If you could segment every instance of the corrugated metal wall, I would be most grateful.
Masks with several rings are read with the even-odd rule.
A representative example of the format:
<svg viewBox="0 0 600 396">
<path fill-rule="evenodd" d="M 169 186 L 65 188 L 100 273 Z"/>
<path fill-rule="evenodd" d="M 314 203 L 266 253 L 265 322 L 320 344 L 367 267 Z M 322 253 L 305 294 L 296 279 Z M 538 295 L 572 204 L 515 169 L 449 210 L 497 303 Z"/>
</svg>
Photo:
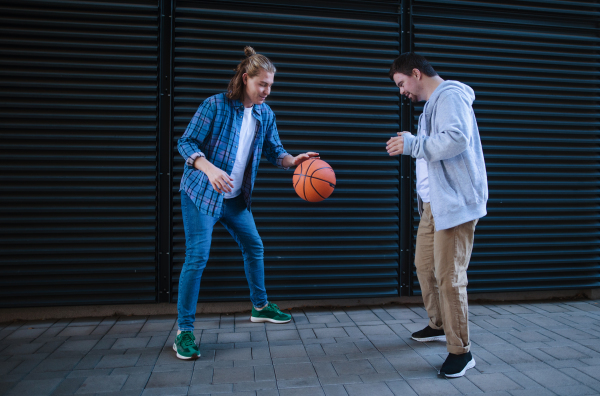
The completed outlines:
<svg viewBox="0 0 600 396">
<path fill-rule="evenodd" d="M 286 151 L 295 154 L 311 150 L 319 152 L 337 173 L 337 189 L 329 199 L 318 204 L 304 202 L 296 196 L 292 186 L 292 173 L 279 170 L 263 159 L 253 198 L 253 212 L 264 243 L 267 290 L 271 299 L 398 296 L 398 159 L 386 156 L 385 142 L 399 127 L 397 91 L 387 77 L 390 61 L 399 55 L 398 2 L 304 2 L 284 5 L 229 1 L 209 2 L 178 1 L 175 14 L 174 51 L 175 137 L 180 136 L 200 103 L 207 97 L 224 91 L 236 65 L 243 57 L 243 46 L 249 45 L 270 58 L 278 69 L 269 103 L 276 114 L 279 132 Z M 241 253 L 229 234 L 221 227 L 215 229 L 209 263 L 203 277 L 200 300 L 246 300 L 248 293 Z M 173 290 L 177 290 L 179 273 L 183 264 L 185 247 L 178 192 L 178 186 L 184 159 L 175 154 Z"/>
<path fill-rule="evenodd" d="M 413 50 L 427 57 L 444 79 L 460 80 L 474 88 L 477 97 L 474 106 L 480 129 L 488 173 L 490 196 L 487 215 L 477 226 L 474 250 L 469 271 L 469 292 L 575 289 L 600 286 L 599 237 L 599 92 L 599 45 L 598 28 L 600 5 L 596 2 L 544 1 L 454 1 L 414 0 L 412 8 Z M 414 114 L 414 130 L 423 105 L 418 105 Z M 414 213 L 415 236 L 418 219 L 415 200 Z M 417 278 L 413 273 L 413 288 L 419 293 Z"/>
<path fill-rule="evenodd" d="M 128 1 L 112 2 L 19 0 L 0 2 L 0 181 L 0 306 L 74 305 L 156 301 L 156 215 L 158 10 L 157 1 Z"/>
<path fill-rule="evenodd" d="M 384 142 L 400 127 L 398 94 L 386 76 L 390 63 L 400 52 L 399 43 L 427 56 L 444 78 L 465 81 L 477 91 L 475 106 L 482 137 L 490 184 L 489 215 L 479 223 L 470 271 L 470 292 L 570 289 L 599 287 L 598 212 L 599 7 L 597 3 L 562 1 L 332 1 L 283 4 L 279 1 L 174 1 L 0 0 L 0 287 L 0 307 L 175 301 L 179 274 L 185 256 L 178 190 L 183 162 L 174 146 L 200 102 L 224 90 L 245 44 L 270 57 L 279 68 L 269 103 L 277 115 L 282 142 L 292 154 L 315 149 L 334 167 L 339 185 L 331 198 L 317 205 L 301 201 L 292 190 L 292 174 L 262 163 L 255 192 L 254 214 L 266 248 L 267 286 L 271 299 L 393 296 L 419 290 L 412 266 L 414 235 L 419 218 L 414 205 L 410 220 L 399 208 L 399 200 L 415 201 L 412 160 L 387 157 Z M 212 257 L 203 281 L 201 300 L 245 300 L 248 294 L 240 251 L 223 228 L 215 229 Z M 402 113 L 415 124 L 422 105 L 402 107 Z M 400 189 L 400 181 L 410 177 L 414 188 Z M 398 270 L 409 272 L 407 280 Z"/>
</svg>

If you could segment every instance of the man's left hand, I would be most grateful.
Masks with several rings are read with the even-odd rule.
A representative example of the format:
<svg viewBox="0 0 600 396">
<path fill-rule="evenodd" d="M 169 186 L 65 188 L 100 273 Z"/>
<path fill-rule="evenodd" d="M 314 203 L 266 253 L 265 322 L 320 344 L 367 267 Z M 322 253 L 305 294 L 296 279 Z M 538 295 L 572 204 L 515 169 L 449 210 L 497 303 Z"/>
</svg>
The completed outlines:
<svg viewBox="0 0 600 396">
<path fill-rule="evenodd" d="M 390 138 L 387 143 L 386 149 L 389 155 L 392 156 L 399 155 L 403 153 L 404 145 L 404 139 L 403 134 L 410 134 L 410 132 L 405 131 L 403 132 L 397 132 L 398 136 Z"/>
</svg>

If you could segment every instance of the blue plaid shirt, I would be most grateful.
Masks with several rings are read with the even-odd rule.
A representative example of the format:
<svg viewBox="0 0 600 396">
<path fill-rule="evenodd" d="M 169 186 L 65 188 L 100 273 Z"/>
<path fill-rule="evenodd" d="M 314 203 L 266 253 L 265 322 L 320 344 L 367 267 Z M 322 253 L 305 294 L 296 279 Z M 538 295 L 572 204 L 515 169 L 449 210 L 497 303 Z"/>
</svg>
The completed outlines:
<svg viewBox="0 0 600 396">
<path fill-rule="evenodd" d="M 193 163 L 198 156 L 204 156 L 214 165 L 231 175 L 237 151 L 244 112 L 244 104 L 238 100 L 229 100 L 223 92 L 208 98 L 199 107 L 186 129 L 183 135 L 178 141 L 178 151 L 186 161 L 180 187 L 196 205 L 200 212 L 215 217 L 220 217 L 224 195 L 214 190 L 207 176 L 201 171 L 194 168 Z M 251 205 L 251 196 L 257 173 L 262 152 L 264 147 L 265 157 L 276 166 L 285 169 L 282 164 L 283 158 L 288 154 L 283 147 L 277 131 L 275 115 L 267 104 L 253 106 L 252 114 L 256 119 L 256 128 L 253 145 L 250 152 L 249 165 L 245 170 L 242 186 L 242 195 L 250 211 Z"/>
</svg>

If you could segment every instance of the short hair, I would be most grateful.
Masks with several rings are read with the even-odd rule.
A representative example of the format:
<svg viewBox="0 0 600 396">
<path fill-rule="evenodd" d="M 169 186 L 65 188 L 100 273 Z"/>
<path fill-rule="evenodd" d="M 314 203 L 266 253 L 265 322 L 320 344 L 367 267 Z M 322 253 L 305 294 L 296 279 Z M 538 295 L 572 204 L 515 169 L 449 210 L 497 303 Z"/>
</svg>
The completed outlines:
<svg viewBox="0 0 600 396">
<path fill-rule="evenodd" d="M 398 58 L 395 59 L 390 68 L 389 75 L 390 79 L 393 81 L 394 74 L 401 73 L 410 76 L 415 68 L 419 70 L 422 73 L 429 77 L 437 76 L 438 74 L 427 60 L 421 55 L 411 52 L 402 53 Z"/>
<path fill-rule="evenodd" d="M 259 74 L 261 70 L 265 70 L 268 72 L 275 74 L 276 69 L 272 62 L 265 56 L 260 54 L 257 54 L 253 48 L 247 45 L 244 49 L 246 57 L 236 66 L 234 77 L 230 80 L 226 96 L 230 99 L 235 100 L 243 100 L 244 96 L 244 90 L 245 86 L 242 77 L 244 73 L 247 73 L 249 77 L 254 77 Z"/>
</svg>

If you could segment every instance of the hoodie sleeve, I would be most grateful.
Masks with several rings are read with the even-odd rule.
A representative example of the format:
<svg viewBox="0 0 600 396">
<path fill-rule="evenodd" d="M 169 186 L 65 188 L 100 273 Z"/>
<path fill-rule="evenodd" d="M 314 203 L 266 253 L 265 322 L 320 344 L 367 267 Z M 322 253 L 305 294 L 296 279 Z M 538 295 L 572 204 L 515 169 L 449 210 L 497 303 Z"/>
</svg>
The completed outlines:
<svg viewBox="0 0 600 396">
<path fill-rule="evenodd" d="M 470 134 L 473 120 L 471 103 L 464 96 L 457 92 L 450 91 L 439 98 L 435 106 L 435 117 L 433 121 L 432 130 L 438 132 L 429 136 L 415 136 L 408 134 L 404 134 L 404 147 L 403 154 L 410 155 L 415 158 L 423 158 L 430 162 L 444 160 L 454 157 L 467 149 L 471 138 Z"/>
</svg>

